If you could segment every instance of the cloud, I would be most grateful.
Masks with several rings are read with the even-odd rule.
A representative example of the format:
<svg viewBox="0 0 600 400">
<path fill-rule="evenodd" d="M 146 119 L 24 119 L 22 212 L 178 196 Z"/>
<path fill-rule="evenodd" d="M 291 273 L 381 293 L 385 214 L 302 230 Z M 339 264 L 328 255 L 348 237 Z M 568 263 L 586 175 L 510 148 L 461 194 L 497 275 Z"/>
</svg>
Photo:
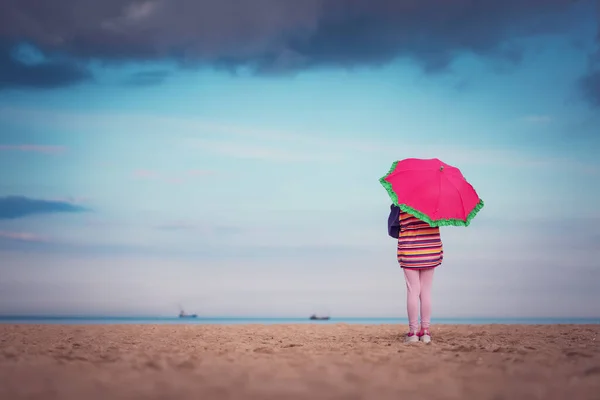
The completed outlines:
<svg viewBox="0 0 600 400">
<path fill-rule="evenodd" d="M 596 24 L 598 28 L 598 32 L 596 36 L 596 52 L 589 56 L 589 66 L 588 71 L 579 81 L 580 88 L 584 98 L 594 107 L 600 108 L 600 1 L 595 1 L 596 7 L 595 11 L 596 19 Z"/>
<path fill-rule="evenodd" d="M 0 198 L 0 220 L 5 219 L 15 219 L 37 214 L 70 213 L 86 212 L 88 209 L 76 204 L 66 201 L 50 200 L 34 199 L 23 196 L 6 196 Z"/>
<path fill-rule="evenodd" d="M 86 126 L 93 132 L 122 130 L 124 126 L 134 126 L 141 136 L 150 133 L 177 132 L 185 149 L 202 149 L 230 157 L 249 158 L 271 157 L 275 160 L 308 160 L 335 161 L 359 154 L 367 156 L 374 155 L 381 159 L 391 159 L 406 156 L 425 158 L 438 157 L 455 164 L 499 165 L 514 168 L 539 168 L 558 167 L 588 174 L 599 174 L 600 170 L 597 165 L 564 156 L 551 157 L 535 156 L 513 148 L 490 148 L 475 147 L 471 144 L 433 145 L 412 141 L 383 141 L 376 138 L 362 139 L 347 137 L 343 140 L 329 138 L 322 132 L 307 132 L 238 125 L 192 117 L 176 117 L 153 114 L 107 113 L 71 113 L 60 110 L 0 107 L 0 119 L 17 123 L 25 120 L 38 127 L 58 129 L 81 134 L 81 126 Z M 132 176 L 142 179 L 165 179 L 165 175 L 149 169 L 132 171 Z M 182 175 L 204 176 L 218 173 L 210 170 L 189 170 Z M 199 139 L 200 135 L 210 137 L 217 135 L 220 140 Z M 181 182 L 181 176 L 175 175 L 173 183 Z M 290 158 L 285 157 L 291 152 L 296 153 Z M 248 146 L 242 144 L 244 140 L 249 141 Z"/>
<path fill-rule="evenodd" d="M 222 225 L 209 225 L 191 221 L 181 221 L 174 221 L 162 224 L 155 227 L 156 229 L 164 231 L 193 231 L 196 233 L 207 235 L 214 235 L 227 236 L 239 234 L 244 230 L 241 228 L 236 226 Z"/>
<path fill-rule="evenodd" d="M 163 224 L 156 226 L 156 229 L 160 230 L 171 231 L 186 231 L 193 230 L 197 229 L 198 226 L 194 223 L 183 221 L 175 221 L 177 222 L 172 222 Z"/>
<path fill-rule="evenodd" d="M 160 174 L 154 171 L 150 170 L 143 169 L 139 169 L 134 171 L 133 170 L 133 175 L 135 178 L 144 179 L 156 179 L 160 177 Z"/>
<path fill-rule="evenodd" d="M 549 33 L 560 33 L 579 23 L 576 18 L 565 17 L 575 6 L 573 0 L 481 0 L 476 2 L 464 0 L 353 0 L 256 0 L 252 1 L 222 0 L 205 1 L 185 0 L 57 0 L 50 6 L 44 3 L 19 1 L 4 2 L 0 23 L 0 39 L 13 43 L 24 39 L 36 45 L 44 55 L 67 54 L 79 60 L 139 61 L 173 59 L 183 65 L 209 64 L 225 68 L 250 67 L 260 73 L 279 73 L 323 66 L 381 65 L 399 57 L 413 58 L 426 72 L 445 70 L 457 55 L 465 52 L 514 62 L 520 59 L 520 50 L 515 44 L 516 39 Z M 54 61 L 31 68 L 15 63 L 5 56 L 4 61 L 14 69 L 5 83 L 35 86 L 69 84 L 90 78 L 87 71 L 68 61 Z"/>
<path fill-rule="evenodd" d="M 91 198 L 83 196 L 67 196 L 65 197 L 50 198 L 45 200 L 60 202 L 64 202 L 69 203 L 76 205 L 79 205 L 90 202 Z"/>
<path fill-rule="evenodd" d="M 160 181 L 172 184 L 181 184 L 186 182 L 193 178 L 213 176 L 217 172 L 209 170 L 203 170 L 193 169 L 185 171 L 181 173 L 174 174 L 162 173 L 154 170 L 146 169 L 137 169 L 132 172 L 132 176 L 136 179 L 143 180 L 153 180 Z"/>
<path fill-rule="evenodd" d="M 73 85 L 90 80 L 92 77 L 91 73 L 77 61 L 55 58 L 42 59 L 33 63 L 29 63 L 14 56 L 13 46 L 10 46 L 4 43 L 0 35 L 0 89 L 31 88 L 49 89 Z M 3 18 L 5 14 L 3 12 L 0 18 L 0 25 L 4 23 Z"/>
<path fill-rule="evenodd" d="M 227 141 L 223 140 L 217 141 L 213 141 L 196 139 L 193 142 L 196 147 L 203 150 L 229 157 L 241 159 L 248 159 L 281 162 L 294 162 L 315 161 L 332 162 L 339 161 L 343 155 L 336 153 L 326 153 L 313 150 L 298 148 L 298 143 L 292 148 L 285 148 L 281 143 L 277 144 L 272 143 L 260 145 L 247 143 L 243 144 L 236 140 Z"/>
<path fill-rule="evenodd" d="M 583 94 L 585 98 L 592 106 L 596 107 L 600 107 L 600 68 L 598 69 L 589 71 L 586 75 L 581 78 L 580 83 L 581 89 Z"/>
<path fill-rule="evenodd" d="M 67 151 L 67 146 L 43 145 L 0 145 L 0 151 L 11 151 L 30 152 L 46 154 L 59 154 L 63 153 Z"/>
<path fill-rule="evenodd" d="M 0 240 L 5 239 L 17 241 L 32 242 L 46 242 L 47 240 L 43 237 L 32 233 L 22 232 L 18 232 L 0 231 Z"/>
<path fill-rule="evenodd" d="M 156 85 L 162 83 L 167 79 L 170 74 L 170 71 L 160 70 L 153 71 L 142 71 L 135 73 L 131 74 L 125 82 L 126 84 L 136 86 L 143 86 Z"/>
</svg>

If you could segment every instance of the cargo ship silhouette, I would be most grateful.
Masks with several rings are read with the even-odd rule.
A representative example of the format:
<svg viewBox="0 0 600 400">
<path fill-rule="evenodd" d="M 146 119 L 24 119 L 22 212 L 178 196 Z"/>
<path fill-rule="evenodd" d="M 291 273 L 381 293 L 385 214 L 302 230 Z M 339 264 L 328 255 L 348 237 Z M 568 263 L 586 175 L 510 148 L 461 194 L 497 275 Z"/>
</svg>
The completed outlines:
<svg viewBox="0 0 600 400">
<path fill-rule="evenodd" d="M 180 318 L 197 318 L 197 314 L 188 314 L 184 311 L 182 307 L 180 307 L 179 319 Z"/>
</svg>

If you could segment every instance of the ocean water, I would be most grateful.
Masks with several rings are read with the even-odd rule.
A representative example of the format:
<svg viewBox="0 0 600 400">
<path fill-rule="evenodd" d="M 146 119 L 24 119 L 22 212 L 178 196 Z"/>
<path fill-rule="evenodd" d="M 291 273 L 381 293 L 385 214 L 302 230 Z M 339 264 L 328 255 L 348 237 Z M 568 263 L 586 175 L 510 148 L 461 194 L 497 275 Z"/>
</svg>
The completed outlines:
<svg viewBox="0 0 600 400">
<path fill-rule="evenodd" d="M 337 324 L 335 323 L 378 325 L 383 324 L 407 324 L 407 318 L 363 318 L 357 317 L 335 318 L 325 321 L 312 321 L 307 318 L 272 318 L 250 317 L 213 317 L 181 318 L 169 316 L 159 316 L 153 317 L 141 316 L 26 316 L 10 315 L 12 316 L 0 316 L 0 323 L 11 324 L 134 324 L 184 324 L 188 325 L 217 324 L 223 325 L 232 324 Z M 476 325 L 483 324 L 600 324 L 600 317 L 595 318 L 438 318 L 432 320 L 432 324 L 472 324 Z"/>
</svg>

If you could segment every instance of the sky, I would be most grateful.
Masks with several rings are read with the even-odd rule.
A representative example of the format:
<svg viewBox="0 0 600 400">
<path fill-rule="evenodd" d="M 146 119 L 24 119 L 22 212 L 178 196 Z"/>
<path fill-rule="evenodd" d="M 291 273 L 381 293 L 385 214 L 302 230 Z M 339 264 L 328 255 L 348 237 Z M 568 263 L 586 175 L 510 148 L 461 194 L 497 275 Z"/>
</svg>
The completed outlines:
<svg viewBox="0 0 600 400">
<path fill-rule="evenodd" d="M 307 316 L 315 312 L 341 317 L 406 317 L 405 282 L 396 260 L 396 242 L 386 233 L 390 199 L 379 181 L 396 159 L 436 157 L 459 168 L 486 204 L 469 227 L 441 227 L 445 257 L 434 278 L 433 317 L 600 317 L 600 53 L 600 4 L 596 1 L 546 0 L 302 0 L 146 0 L 56 0 L 52 2 L 0 0 L 0 314 L 176 315 L 181 304 L 186 311 L 208 316 Z"/>
</svg>

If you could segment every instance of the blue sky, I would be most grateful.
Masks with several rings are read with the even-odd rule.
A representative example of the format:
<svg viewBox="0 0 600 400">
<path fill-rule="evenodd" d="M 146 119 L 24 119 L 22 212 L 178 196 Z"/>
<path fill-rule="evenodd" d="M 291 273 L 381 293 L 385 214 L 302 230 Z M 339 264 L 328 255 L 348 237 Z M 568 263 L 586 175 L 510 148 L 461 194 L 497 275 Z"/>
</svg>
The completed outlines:
<svg viewBox="0 0 600 400">
<path fill-rule="evenodd" d="M 440 317 L 479 316 L 598 316 L 600 300 L 600 184 L 600 86 L 598 9 L 595 2 L 537 1 L 479 2 L 477 8 L 466 3 L 361 1 L 339 9 L 326 2 L 251 1 L 236 13 L 231 2 L 108 2 L 79 9 L 66 0 L 60 0 L 52 13 L 23 4 L 12 4 L 0 24 L 0 132 L 0 313 L 175 314 L 178 304 L 204 315 L 303 316 L 325 310 L 336 316 L 405 316 L 405 285 L 395 258 L 395 241 L 385 235 L 389 199 L 378 181 L 394 160 L 410 157 L 436 157 L 459 167 L 487 204 L 468 228 L 442 228 L 446 259 L 435 275 L 434 315 Z"/>
</svg>

